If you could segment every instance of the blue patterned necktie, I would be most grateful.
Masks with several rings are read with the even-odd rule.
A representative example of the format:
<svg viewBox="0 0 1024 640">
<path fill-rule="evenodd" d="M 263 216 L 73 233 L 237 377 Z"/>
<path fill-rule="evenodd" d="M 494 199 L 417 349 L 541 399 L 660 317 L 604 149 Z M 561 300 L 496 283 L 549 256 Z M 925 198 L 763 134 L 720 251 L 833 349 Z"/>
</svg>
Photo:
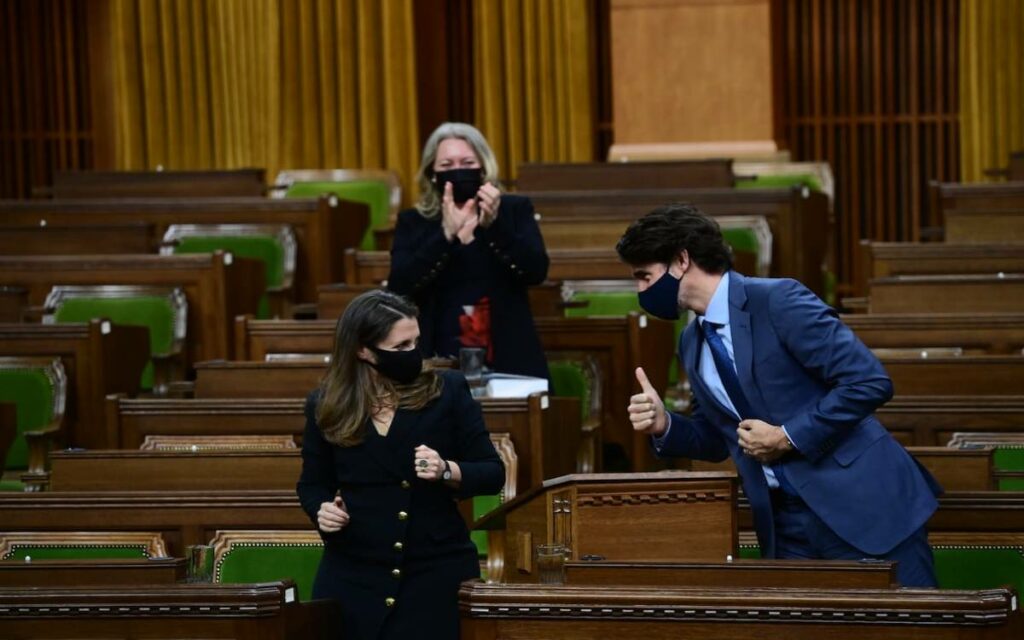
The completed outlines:
<svg viewBox="0 0 1024 640">
<path fill-rule="evenodd" d="M 716 330 L 722 326 L 705 320 L 701 323 L 702 333 L 710 349 L 714 364 L 724 388 L 741 420 L 758 418 L 753 411 L 743 391 L 731 358 L 721 337 Z M 787 493 L 795 494 L 796 492 L 786 479 L 783 470 L 782 462 L 777 462 L 769 465 L 779 483 L 780 487 Z"/>
</svg>

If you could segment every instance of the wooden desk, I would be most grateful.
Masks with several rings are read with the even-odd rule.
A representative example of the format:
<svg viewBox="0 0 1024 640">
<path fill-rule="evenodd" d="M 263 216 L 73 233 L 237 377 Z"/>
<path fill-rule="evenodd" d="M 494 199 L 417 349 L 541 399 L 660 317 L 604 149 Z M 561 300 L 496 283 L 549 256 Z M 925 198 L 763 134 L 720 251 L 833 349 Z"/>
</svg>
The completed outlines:
<svg viewBox="0 0 1024 640">
<path fill-rule="evenodd" d="M 293 581 L 252 584 L 186 584 L 120 585 L 83 587 L 0 588 L 0 636 L 8 640 L 45 640 L 131 638 L 192 638 L 244 640 L 326 639 L 334 636 L 340 611 L 337 604 L 328 600 L 300 603 Z"/>
<path fill-rule="evenodd" d="M 380 281 L 373 281 L 372 283 L 360 284 L 339 283 L 320 286 L 317 293 L 317 318 L 337 320 L 354 298 L 368 291 L 380 288 Z M 528 293 L 531 312 L 534 317 L 545 316 L 564 316 L 561 293 L 561 283 L 549 281 L 536 286 L 528 287 Z M 348 259 L 350 255 L 379 254 L 388 255 L 384 252 L 367 252 L 350 249 L 346 251 L 347 265 L 356 264 Z M 357 278 L 362 276 L 346 267 L 346 273 Z"/>
<path fill-rule="evenodd" d="M 211 254 L 173 255 L 49 256 L 0 257 L 0 283 L 18 285 L 27 289 L 30 305 L 42 306 L 51 288 L 56 285 L 97 285 L 114 284 L 182 287 L 188 302 L 188 319 L 187 362 L 200 360 L 231 357 L 232 320 L 239 314 L 255 313 L 264 290 L 264 265 L 256 260 L 240 258 L 218 252 Z"/>
<path fill-rule="evenodd" d="M 1014 433 L 1024 431 L 1024 396 L 974 396 L 950 395 L 946 396 L 920 396 L 914 397 L 896 396 L 877 411 L 876 416 L 897 440 L 906 446 L 945 446 L 956 432 L 991 432 Z"/>
<path fill-rule="evenodd" d="M 537 163 L 521 163 L 518 168 L 516 187 L 518 191 L 525 192 L 601 189 L 625 190 L 632 189 L 652 189 L 733 188 L 735 183 L 731 159 L 696 160 L 655 162 Z"/>
<path fill-rule="evenodd" d="M 154 171 L 56 171 L 53 177 L 52 197 L 57 199 L 78 198 L 101 198 L 166 197 L 196 198 L 201 197 L 262 197 L 266 190 L 265 168 L 245 168 L 228 170 Z"/>
<path fill-rule="evenodd" d="M 113 586 L 171 584 L 184 580 L 186 576 L 186 560 L 182 558 L 143 558 L 135 559 L 34 560 L 30 562 L 0 562 L 0 589 L 15 587 L 80 587 L 106 585 Z"/>
<path fill-rule="evenodd" d="M 980 244 L 920 243 L 902 242 L 873 242 L 864 240 L 861 245 L 865 267 L 859 283 L 859 290 L 866 295 L 868 282 L 874 278 L 904 275 L 932 275 L 1024 273 L 1024 248 L 1006 243 Z"/>
<path fill-rule="evenodd" d="M 459 593 L 463 640 L 574 638 L 592 640 L 611 638 L 644 638 L 652 640 L 726 638 L 761 638 L 861 640 L 865 638 L 884 640 L 927 639 L 931 640 L 1018 639 L 1024 631 L 1014 592 L 1003 589 L 980 591 L 941 591 L 932 589 L 878 590 L 811 589 L 757 590 L 738 588 L 618 586 L 523 585 L 465 582 Z"/>
<path fill-rule="evenodd" d="M 24 255 L 107 254 L 111 255 L 157 253 L 162 239 L 156 235 L 154 224 L 143 222 L 124 222 L 101 224 L 66 224 L 39 226 L 32 226 L 0 224 L 0 255 Z"/>
<path fill-rule="evenodd" d="M 162 237 L 168 226 L 175 224 L 229 224 L 233 223 L 289 225 L 295 233 L 298 249 L 294 281 L 299 302 L 315 302 L 317 285 L 344 281 L 343 252 L 345 248 L 358 246 L 369 224 L 368 205 L 330 197 L 312 198 L 191 198 L 150 198 L 79 200 L 0 201 L 0 224 L 36 227 L 45 221 L 46 225 L 148 223 L 153 225 L 157 236 Z"/>
<path fill-rule="evenodd" d="M 169 492 L 165 491 L 71 492 L 48 491 L 32 493 L 0 492 L 0 519 L 6 531 L 143 531 L 160 533 L 171 556 L 184 557 L 188 545 L 207 544 L 219 530 L 254 529 L 312 530 L 313 526 L 300 506 L 293 487 L 287 490 L 266 490 Z"/>
<path fill-rule="evenodd" d="M 49 488 L 54 491 L 76 491 L 93 492 L 116 491 L 202 491 L 293 490 L 301 472 L 302 462 L 299 449 L 275 451 L 215 451 L 192 452 L 141 450 L 121 450 L 56 451 L 50 454 L 51 467 Z"/>
<path fill-rule="evenodd" d="M 101 426 L 104 420 L 104 398 L 106 394 L 119 393 L 134 395 L 138 392 L 142 370 L 148 361 L 150 351 L 148 330 L 144 327 L 119 325 L 100 320 L 94 320 L 88 323 L 48 324 L 0 324 L 0 356 L 55 356 L 60 358 L 68 378 L 69 395 L 65 409 L 65 444 L 72 446 L 97 447 L 117 447 L 118 442 L 107 440 Z"/>
<path fill-rule="evenodd" d="M 572 585 L 648 586 L 667 587 L 685 586 L 692 587 L 726 587 L 755 589 L 774 588 L 808 588 L 882 589 L 895 587 L 898 583 L 893 562 L 810 561 L 806 560 L 759 560 L 735 559 L 731 562 L 693 563 L 566 562 L 566 583 Z"/>
<path fill-rule="evenodd" d="M 1020 354 L 1024 348 L 1024 313 L 964 313 L 924 314 L 843 314 L 842 319 L 869 348 L 897 348 L 960 347 L 968 354 Z"/>
<path fill-rule="evenodd" d="M 873 314 L 976 313 L 1024 313 L 1024 274 L 989 275 L 939 275 L 897 276 L 871 279 L 869 286 L 869 312 Z"/>
<path fill-rule="evenodd" d="M 882 357 L 881 361 L 893 382 L 895 393 L 901 396 L 928 395 L 956 395 L 997 396 L 1024 395 L 1024 356 L 970 355 L 957 357 L 899 358 Z"/>
<path fill-rule="evenodd" d="M 1019 245 L 1024 242 L 1024 205 L 1014 209 L 948 209 L 943 212 L 945 223 L 945 236 L 946 242 L 962 244 L 988 244 L 1007 243 Z"/>
</svg>

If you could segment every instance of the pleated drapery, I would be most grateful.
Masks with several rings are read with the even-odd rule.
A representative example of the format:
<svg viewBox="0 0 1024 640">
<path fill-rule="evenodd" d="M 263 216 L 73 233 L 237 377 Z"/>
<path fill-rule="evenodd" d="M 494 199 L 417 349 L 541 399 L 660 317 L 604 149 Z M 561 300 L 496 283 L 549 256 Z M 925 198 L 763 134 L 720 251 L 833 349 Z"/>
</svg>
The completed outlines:
<svg viewBox="0 0 1024 640">
<path fill-rule="evenodd" d="M 1006 166 L 1010 152 L 1024 150 L 1024 3 L 1019 0 L 962 0 L 960 6 L 960 81 L 962 181 L 975 182 L 983 180 L 983 170 Z"/>
<path fill-rule="evenodd" d="M 476 124 L 488 139 L 497 155 L 503 178 L 514 179 L 517 166 L 523 162 L 585 162 L 594 159 L 594 74 L 592 49 L 594 45 L 593 4 L 590 0 L 473 0 L 473 35 Z"/>
<path fill-rule="evenodd" d="M 191 169 L 265 166 L 271 178 L 281 168 L 389 168 L 398 172 L 406 189 L 412 184 L 419 156 L 412 0 L 112 0 L 111 23 L 116 120 L 115 164 L 118 169 Z"/>
</svg>

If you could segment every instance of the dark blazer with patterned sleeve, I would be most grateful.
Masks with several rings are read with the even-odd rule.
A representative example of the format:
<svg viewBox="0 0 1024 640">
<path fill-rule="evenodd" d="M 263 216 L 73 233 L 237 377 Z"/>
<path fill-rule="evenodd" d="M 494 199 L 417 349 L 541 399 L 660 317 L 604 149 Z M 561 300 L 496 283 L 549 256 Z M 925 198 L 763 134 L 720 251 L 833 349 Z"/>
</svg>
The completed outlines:
<svg viewBox="0 0 1024 640">
<path fill-rule="evenodd" d="M 541 284 L 547 277 L 549 261 L 531 201 L 523 196 L 502 193 L 498 216 L 489 228 L 477 227 L 475 234 L 476 242 L 482 242 L 493 259 L 484 266 L 489 284 L 488 295 L 491 301 L 491 336 L 494 348 L 493 368 L 499 372 L 548 377 L 547 365 L 530 311 L 527 286 Z M 442 231 L 440 219 L 426 219 L 415 208 L 400 212 L 395 229 L 388 286 L 394 292 L 411 297 L 420 308 L 420 348 L 427 357 L 434 356 L 437 348 L 433 342 L 437 319 L 442 311 L 436 303 L 438 288 L 443 286 L 453 244 L 447 241 Z"/>
<path fill-rule="evenodd" d="M 326 442 L 315 420 L 320 391 L 313 392 L 306 401 L 306 427 L 302 448 L 303 467 L 296 489 L 302 506 L 314 525 L 321 503 L 331 501 L 339 491 L 350 515 L 350 523 L 337 533 L 320 532 L 325 548 L 314 589 L 314 597 L 333 597 L 342 604 L 346 637 L 376 637 L 383 624 L 395 629 L 413 620 L 437 619 L 443 612 L 457 625 L 456 591 L 460 581 L 480 576 L 476 551 L 457 507 L 456 499 L 499 492 L 504 483 L 504 468 L 484 426 L 481 410 L 460 372 L 442 371 L 443 389 L 440 397 L 420 411 L 398 410 L 386 437 L 378 434 L 368 420 L 364 442 L 355 446 L 342 447 Z M 414 470 L 414 449 L 421 443 L 437 451 L 445 459 L 458 462 L 463 476 L 457 490 L 442 483 L 418 479 Z M 430 611 L 429 607 L 442 606 L 429 595 L 450 589 L 451 611 Z M 400 599 L 400 594 L 422 594 Z"/>
</svg>

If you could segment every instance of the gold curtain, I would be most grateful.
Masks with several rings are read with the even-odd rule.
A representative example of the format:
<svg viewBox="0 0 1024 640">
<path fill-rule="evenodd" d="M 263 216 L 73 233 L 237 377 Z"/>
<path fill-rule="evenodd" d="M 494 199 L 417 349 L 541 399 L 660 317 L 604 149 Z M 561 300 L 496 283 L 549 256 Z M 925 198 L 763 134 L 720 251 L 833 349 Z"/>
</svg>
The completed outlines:
<svg viewBox="0 0 1024 640">
<path fill-rule="evenodd" d="M 960 6 L 960 44 L 961 164 L 963 182 L 982 181 L 984 169 L 1005 167 L 1011 151 L 1024 150 L 1024 4 L 1019 0 L 962 0 Z"/>
<path fill-rule="evenodd" d="M 412 184 L 419 156 L 412 0 L 111 0 L 116 121 L 116 166 L 121 169 L 151 169 L 160 164 L 166 169 L 266 167 L 270 179 L 282 168 L 388 168 L 398 172 L 406 189 Z"/>
<path fill-rule="evenodd" d="M 473 37 L 476 123 L 493 147 L 504 177 L 514 179 L 519 164 L 528 161 L 568 162 L 592 161 L 594 152 L 593 59 L 593 3 L 589 0 L 473 0 Z"/>
</svg>

